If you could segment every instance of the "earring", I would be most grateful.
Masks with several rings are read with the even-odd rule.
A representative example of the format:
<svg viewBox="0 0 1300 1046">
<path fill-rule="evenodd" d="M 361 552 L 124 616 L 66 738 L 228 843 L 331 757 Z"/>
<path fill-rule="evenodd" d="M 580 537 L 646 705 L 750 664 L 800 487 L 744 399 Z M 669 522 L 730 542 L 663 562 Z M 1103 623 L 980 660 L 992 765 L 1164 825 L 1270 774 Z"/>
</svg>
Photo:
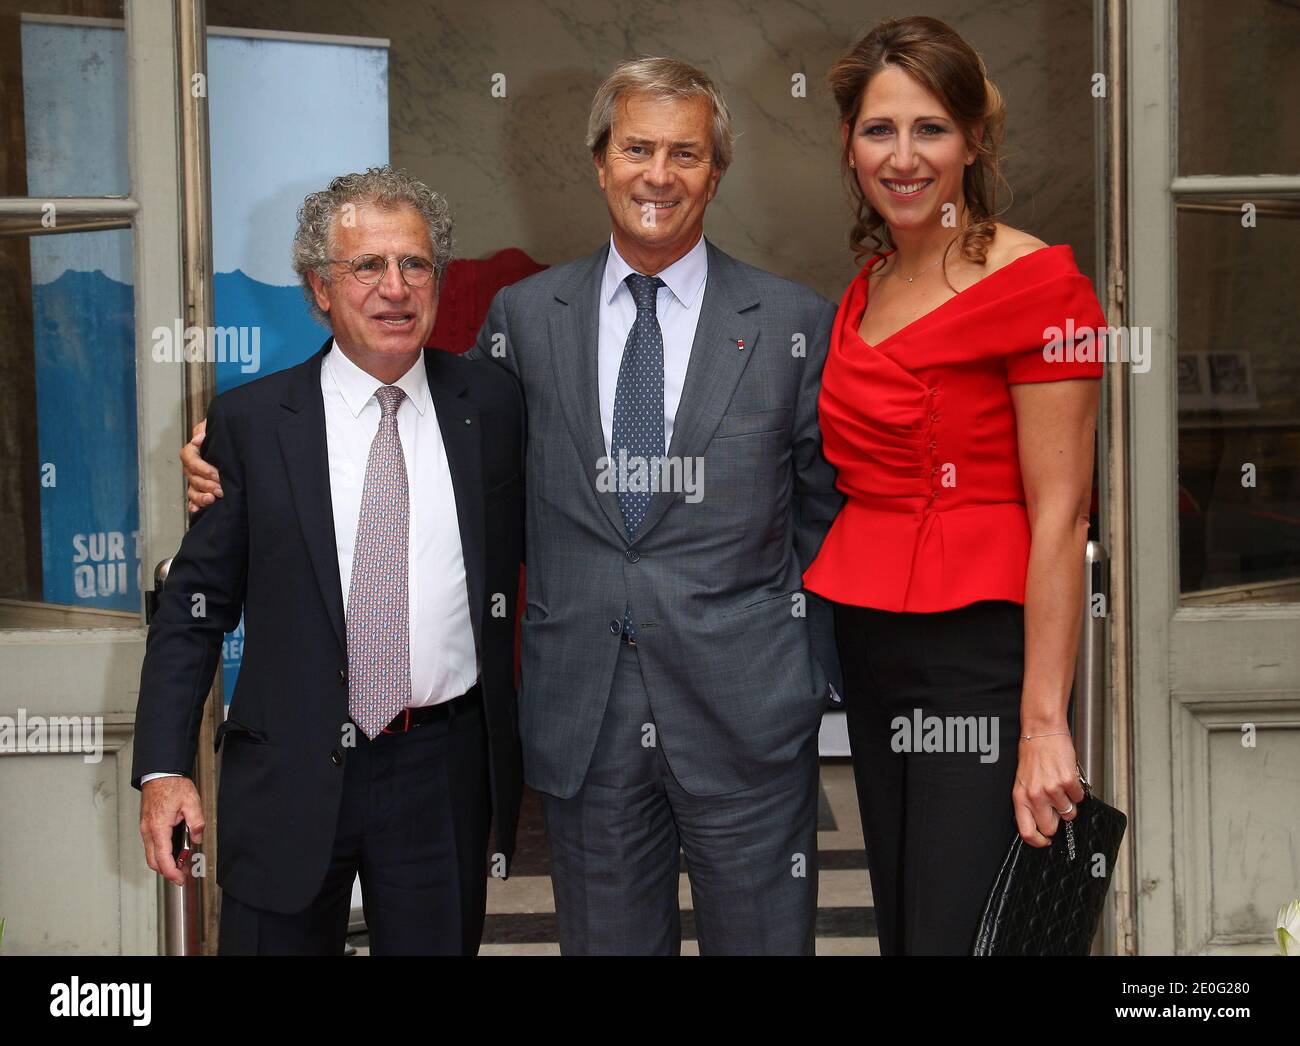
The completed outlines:
<svg viewBox="0 0 1300 1046">
<path fill-rule="evenodd" d="M 848 164 L 851 168 L 855 168 L 856 166 L 854 159 L 850 157 Z"/>
</svg>

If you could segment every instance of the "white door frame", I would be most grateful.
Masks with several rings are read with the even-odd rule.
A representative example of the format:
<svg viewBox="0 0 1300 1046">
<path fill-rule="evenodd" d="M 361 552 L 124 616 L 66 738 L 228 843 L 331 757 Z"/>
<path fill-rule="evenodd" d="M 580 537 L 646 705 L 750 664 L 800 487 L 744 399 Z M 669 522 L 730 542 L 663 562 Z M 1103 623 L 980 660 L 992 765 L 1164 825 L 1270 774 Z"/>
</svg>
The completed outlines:
<svg viewBox="0 0 1300 1046">
<path fill-rule="evenodd" d="M 174 455 L 181 442 L 185 367 L 152 362 L 150 331 L 185 316 L 181 290 L 181 192 L 177 122 L 177 54 L 175 16 L 172 0 L 126 0 L 126 45 L 130 188 L 129 196 L 72 199 L 0 198 L 0 223 L 40 222 L 45 205 L 55 202 L 58 217 L 130 222 L 134 235 L 134 292 L 140 523 L 146 588 L 153 563 L 176 550 L 184 533 L 185 511 Z M 5 712 L 24 706 L 41 715 L 100 716 L 104 723 L 104 759 L 113 763 L 112 811 L 94 813 L 93 821 L 110 829 L 75 839 L 76 848 L 65 850 L 59 823 L 51 811 L 50 836 L 33 847 L 8 847 L 0 861 L 45 861 L 52 852 L 87 872 L 108 867 L 118 880 L 119 931 L 116 946 L 122 954 L 157 954 L 160 944 L 158 877 L 146 867 L 138 831 L 138 794 L 130 785 L 135 712 L 146 631 L 143 604 L 135 628 L 72 627 L 0 630 L 0 664 Z M 27 916 L 36 919 L 62 904 L 59 895 L 21 897 Z M 0 758 L 69 758 L 68 752 L 4 753 Z M 76 24 L 105 24 L 100 20 L 75 19 Z M 8 937 L 12 942 L 15 926 L 11 916 Z"/>
<path fill-rule="evenodd" d="M 1214 932 L 1211 851 L 1209 746 L 1216 732 L 1240 733 L 1242 721 L 1255 722 L 1260 731 L 1300 727 L 1300 648 L 1277 637 L 1300 634 L 1300 605 L 1185 606 L 1180 601 L 1177 501 L 1178 485 L 1176 202 L 1181 197 L 1204 194 L 1261 196 L 1300 191 L 1300 176 L 1177 176 L 1177 0 L 1143 0 L 1127 4 L 1129 246 L 1126 257 L 1129 322 L 1152 328 L 1150 372 L 1129 374 L 1129 468 L 1132 578 L 1132 759 L 1134 816 L 1130 828 L 1136 863 L 1136 947 L 1143 954 L 1231 953 L 1270 950 L 1258 937 Z"/>
</svg>

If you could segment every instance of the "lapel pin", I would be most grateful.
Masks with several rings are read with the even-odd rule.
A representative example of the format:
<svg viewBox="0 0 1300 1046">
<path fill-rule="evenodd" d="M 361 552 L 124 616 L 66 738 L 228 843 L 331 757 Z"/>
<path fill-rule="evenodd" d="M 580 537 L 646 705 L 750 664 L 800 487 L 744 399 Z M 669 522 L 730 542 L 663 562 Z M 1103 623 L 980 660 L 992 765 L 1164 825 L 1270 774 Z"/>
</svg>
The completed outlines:
<svg viewBox="0 0 1300 1046">
<path fill-rule="evenodd" d="M 738 350 L 744 350 L 745 346 L 743 339 L 737 339 L 737 344 Z"/>
</svg>

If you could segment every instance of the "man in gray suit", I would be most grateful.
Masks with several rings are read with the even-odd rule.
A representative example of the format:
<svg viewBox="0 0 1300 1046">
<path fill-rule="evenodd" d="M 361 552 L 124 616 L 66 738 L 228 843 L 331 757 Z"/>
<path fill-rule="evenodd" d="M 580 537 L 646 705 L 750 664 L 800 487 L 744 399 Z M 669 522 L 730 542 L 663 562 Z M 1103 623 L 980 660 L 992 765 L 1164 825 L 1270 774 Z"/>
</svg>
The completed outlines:
<svg viewBox="0 0 1300 1046">
<path fill-rule="evenodd" d="M 816 906 L 817 733 L 836 662 L 828 609 L 801 591 L 801 578 L 841 503 L 820 446 L 816 400 L 835 307 L 809 289 L 741 263 L 703 239 L 703 215 L 731 158 L 732 137 L 727 106 L 706 74 L 673 59 L 641 59 L 618 68 L 595 95 L 587 139 L 612 220 L 612 239 L 589 257 L 544 271 L 498 293 L 471 354 L 506 366 L 522 383 L 528 420 L 526 470 L 527 600 L 522 622 L 520 725 L 527 782 L 542 793 L 563 953 L 679 953 L 678 854 L 684 850 L 701 953 L 813 953 Z"/>
<path fill-rule="evenodd" d="M 707 75 L 674 59 L 651 58 L 624 64 L 597 90 L 587 140 L 612 221 L 612 239 L 587 258 L 547 270 L 500 291 L 469 355 L 505 366 L 522 385 L 527 416 L 526 489 L 527 606 L 523 618 L 519 723 L 526 781 L 543 795 L 561 950 L 566 954 L 679 953 L 678 852 L 685 852 L 700 952 L 707 954 L 812 954 L 817 890 L 817 734 L 827 695 L 838 671 L 829 607 L 802 591 L 801 572 L 814 557 L 841 501 L 821 449 L 816 400 L 835 309 L 807 288 L 734 260 L 703 238 L 703 216 L 732 157 L 732 130 L 726 104 Z M 192 504 L 207 504 L 217 489 L 193 453 L 187 458 Z"/>
</svg>

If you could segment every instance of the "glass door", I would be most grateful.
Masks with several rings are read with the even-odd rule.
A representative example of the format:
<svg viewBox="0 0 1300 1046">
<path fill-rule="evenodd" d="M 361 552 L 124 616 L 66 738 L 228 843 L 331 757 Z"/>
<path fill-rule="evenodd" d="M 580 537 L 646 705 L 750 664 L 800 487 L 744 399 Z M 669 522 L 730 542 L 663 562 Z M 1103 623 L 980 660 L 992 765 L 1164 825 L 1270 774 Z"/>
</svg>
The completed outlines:
<svg viewBox="0 0 1300 1046">
<path fill-rule="evenodd" d="M 1150 369 L 1130 369 L 1130 464 L 1133 583 L 1133 750 L 1138 948 L 1147 953 L 1269 952 L 1278 907 L 1300 894 L 1300 520 L 1300 299 L 1295 291 L 1300 252 L 1300 132 L 1292 106 L 1300 91 L 1300 11 L 1294 5 L 1248 0 L 1226 5 L 1205 0 L 1153 0 L 1129 4 L 1130 135 L 1129 322 L 1151 329 Z"/>
<path fill-rule="evenodd" d="M 139 799 L 130 782 L 133 725 L 153 565 L 177 549 L 186 520 L 175 452 L 182 440 L 187 369 L 179 357 L 155 353 L 157 330 L 173 331 L 186 315 L 182 291 L 182 204 L 177 6 L 163 0 L 0 0 L 0 131 L 0 386 L 0 790 L 6 801 L 0 805 L 0 903 L 5 953 L 155 953 L 158 949 L 158 881 L 145 865 L 137 828 Z"/>
</svg>

